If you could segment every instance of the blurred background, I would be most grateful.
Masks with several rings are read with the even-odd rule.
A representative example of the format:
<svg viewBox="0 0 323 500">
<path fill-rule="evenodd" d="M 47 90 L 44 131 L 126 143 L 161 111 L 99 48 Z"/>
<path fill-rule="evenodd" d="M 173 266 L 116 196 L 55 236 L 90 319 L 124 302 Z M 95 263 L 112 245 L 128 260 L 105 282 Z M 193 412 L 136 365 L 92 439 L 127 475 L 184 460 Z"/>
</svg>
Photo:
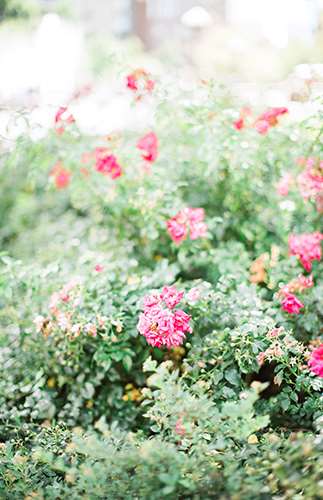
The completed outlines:
<svg viewBox="0 0 323 500">
<path fill-rule="evenodd" d="M 171 82 L 179 82 L 185 86 L 202 79 L 214 79 L 227 85 L 232 93 L 247 104 L 283 105 L 290 102 L 298 114 L 299 103 L 305 103 L 322 92 L 323 72 L 323 0 L 65 0 L 0 0 L 0 133 L 4 134 L 8 121 L 8 111 L 15 109 L 27 109 L 30 117 L 46 125 L 52 118 L 54 106 L 74 102 L 81 126 L 99 132 L 120 128 L 130 108 L 129 99 L 120 82 L 126 73 L 138 67 L 144 67 L 158 79 L 159 74 Z M 138 116 L 130 117 L 126 120 L 137 120 Z"/>
</svg>

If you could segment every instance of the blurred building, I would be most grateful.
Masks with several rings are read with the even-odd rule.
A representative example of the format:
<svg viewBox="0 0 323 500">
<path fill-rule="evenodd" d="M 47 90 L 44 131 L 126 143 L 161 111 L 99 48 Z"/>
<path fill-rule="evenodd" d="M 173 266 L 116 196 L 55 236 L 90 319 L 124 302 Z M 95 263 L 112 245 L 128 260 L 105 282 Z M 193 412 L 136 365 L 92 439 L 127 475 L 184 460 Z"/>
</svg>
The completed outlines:
<svg viewBox="0 0 323 500">
<path fill-rule="evenodd" d="M 110 32 L 117 36 L 122 36 L 134 34 L 140 37 L 147 48 L 152 48 L 167 40 L 182 38 L 185 34 L 186 27 L 180 22 L 183 14 L 196 6 L 201 7 L 207 11 L 214 20 L 223 20 L 225 16 L 225 10 L 226 0 L 104 0 L 73 0 L 76 12 L 88 31 L 101 32 Z M 50 3 L 55 0 L 42 0 Z"/>
<path fill-rule="evenodd" d="M 286 46 L 291 39 L 310 40 L 314 31 L 317 27 L 319 11 L 323 4 L 323 0 L 90 0 L 70 0 L 77 16 L 81 21 L 87 32 L 104 33 L 110 33 L 116 36 L 138 35 L 147 48 L 155 48 L 166 41 L 180 40 L 194 35 L 194 29 L 190 30 L 181 21 L 184 14 L 195 7 L 203 8 L 211 18 L 215 26 L 227 23 L 239 30 L 251 34 L 256 39 L 267 39 L 271 44 L 280 48 Z M 50 6 L 55 4 L 58 0 L 38 0 L 44 5 Z"/>
<path fill-rule="evenodd" d="M 192 16 L 194 17 L 193 9 L 200 6 L 210 17 L 215 22 L 224 21 L 226 0 L 202 0 L 198 1 L 194 0 L 146 0 L 146 9 L 147 23 L 149 32 L 148 35 L 150 46 L 156 46 L 160 43 L 166 40 L 179 39 L 193 34 L 187 31 L 187 27 L 181 21 L 184 14 L 192 10 Z M 133 4 L 138 3 L 138 0 L 134 0 Z M 195 23 L 192 18 L 192 25 Z M 197 26 L 199 21 L 196 18 Z"/>
</svg>

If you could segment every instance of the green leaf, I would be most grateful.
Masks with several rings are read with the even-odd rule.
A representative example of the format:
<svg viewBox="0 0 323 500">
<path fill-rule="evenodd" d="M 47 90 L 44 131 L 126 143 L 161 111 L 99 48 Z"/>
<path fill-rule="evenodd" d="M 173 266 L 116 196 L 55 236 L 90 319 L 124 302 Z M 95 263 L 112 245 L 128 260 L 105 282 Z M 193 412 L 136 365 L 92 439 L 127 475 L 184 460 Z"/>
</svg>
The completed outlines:
<svg viewBox="0 0 323 500">
<path fill-rule="evenodd" d="M 122 361 L 123 367 L 124 365 L 125 370 L 129 372 L 131 369 L 133 364 L 132 359 L 130 356 L 125 356 Z"/>
</svg>

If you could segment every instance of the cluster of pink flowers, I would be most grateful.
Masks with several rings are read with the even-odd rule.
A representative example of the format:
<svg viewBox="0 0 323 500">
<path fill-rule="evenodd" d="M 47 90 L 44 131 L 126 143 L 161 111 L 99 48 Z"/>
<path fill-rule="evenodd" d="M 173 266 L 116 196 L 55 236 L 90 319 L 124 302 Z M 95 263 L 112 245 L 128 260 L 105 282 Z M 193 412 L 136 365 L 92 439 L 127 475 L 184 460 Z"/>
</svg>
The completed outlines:
<svg viewBox="0 0 323 500">
<path fill-rule="evenodd" d="M 259 353 L 257 357 L 258 365 L 262 366 L 266 361 L 270 362 L 285 357 L 291 365 L 299 365 L 302 369 L 301 362 L 307 354 L 307 349 L 303 343 L 297 341 L 291 334 L 287 332 L 281 327 L 275 328 L 266 334 L 266 340 L 270 342 L 269 346 L 263 351 Z M 279 375 L 276 375 L 273 380 L 275 384 L 279 385 L 283 382 Z M 306 366 L 302 367 L 306 369 Z"/>
<path fill-rule="evenodd" d="M 72 310 L 78 306 L 80 302 L 79 290 L 80 280 L 75 278 L 66 283 L 58 292 L 54 292 L 51 296 L 49 304 L 49 309 L 51 316 L 46 318 L 42 316 L 37 316 L 34 321 L 37 331 L 41 332 L 47 336 L 50 334 L 56 325 L 63 331 L 73 331 L 73 326 L 71 321 L 73 313 Z M 67 303 L 71 304 L 70 310 L 64 310 Z"/>
<path fill-rule="evenodd" d="M 111 153 L 107 147 L 97 147 L 91 152 L 86 152 L 82 154 L 81 160 L 82 164 L 86 164 L 94 162 L 94 167 L 96 171 L 104 175 L 110 176 L 114 180 L 122 175 L 122 168 L 119 163 L 115 155 Z M 90 173 L 87 168 L 81 167 L 81 173 L 86 176 Z"/>
<path fill-rule="evenodd" d="M 306 233 L 298 235 L 290 235 L 289 240 L 289 253 L 298 257 L 305 270 L 310 273 L 312 266 L 312 261 L 321 259 L 321 242 L 323 239 L 323 234 L 316 232 L 314 233 Z M 296 292 L 302 292 L 307 289 L 313 287 L 314 284 L 312 276 L 307 276 L 300 275 L 287 284 L 283 286 L 278 295 L 282 297 L 281 307 L 284 311 L 290 314 L 299 314 L 300 310 L 304 308 L 304 304 L 293 294 Z"/>
<path fill-rule="evenodd" d="M 95 153 L 95 169 L 104 175 L 109 175 L 113 180 L 116 179 L 122 175 L 122 169 L 117 160 L 116 156 L 110 153 L 104 148 L 96 148 Z"/>
<path fill-rule="evenodd" d="M 270 360 L 274 358 L 280 357 L 283 355 L 283 351 L 281 347 L 282 343 L 282 337 L 286 335 L 286 333 L 283 327 L 278 327 L 271 330 L 266 334 L 266 338 L 272 342 L 271 346 L 266 349 L 258 354 L 257 359 L 259 366 L 262 366 L 266 360 Z M 284 341 L 285 344 L 285 338 Z"/>
<path fill-rule="evenodd" d="M 278 337 L 284 333 L 284 328 L 282 327 L 277 327 L 267 332 L 266 337 L 269 339 L 273 339 Z"/>
<path fill-rule="evenodd" d="M 74 116 L 70 113 L 69 112 L 67 107 L 65 106 L 61 106 L 56 113 L 55 118 L 55 128 L 56 132 L 60 135 L 65 131 L 66 126 L 71 124 L 75 122 L 75 120 Z"/>
<path fill-rule="evenodd" d="M 267 133 L 270 128 L 276 126 L 278 123 L 278 117 L 288 113 L 288 109 L 285 107 L 274 107 L 270 108 L 259 116 L 256 119 L 252 124 L 250 119 L 251 112 L 249 108 L 243 108 L 241 111 L 240 116 L 233 124 L 236 130 L 241 130 L 246 127 L 248 123 L 255 128 L 258 133 L 263 135 Z"/>
<path fill-rule="evenodd" d="M 80 278 L 73 278 L 69 282 L 65 284 L 59 292 L 54 292 L 51 297 L 49 305 L 50 310 L 53 315 L 57 315 L 59 312 L 59 303 L 66 303 L 70 302 L 73 297 L 74 301 L 73 305 L 76 306 L 78 305 L 78 294 L 75 294 L 76 289 L 78 289 L 80 282 Z"/>
<path fill-rule="evenodd" d="M 142 158 L 148 162 L 153 162 L 157 159 L 158 153 L 158 139 L 155 133 L 154 132 L 150 132 L 144 136 L 139 140 L 137 144 L 137 148 L 142 151 Z"/>
<path fill-rule="evenodd" d="M 323 239 L 323 234 L 318 232 L 312 233 L 306 233 L 298 235 L 290 235 L 289 240 L 289 249 L 290 255 L 294 255 L 298 257 L 305 270 L 308 272 L 310 272 L 312 268 L 312 261 L 316 260 L 320 261 L 322 254 L 321 246 L 321 242 Z"/>
<path fill-rule="evenodd" d="M 173 241 L 177 244 L 179 244 L 183 241 L 189 236 L 191 240 L 195 240 L 202 237 L 205 237 L 207 232 L 207 226 L 204 221 L 204 210 L 201 208 L 188 208 L 181 209 L 174 217 L 166 221 L 168 232 Z"/>
<path fill-rule="evenodd" d="M 51 171 L 49 175 L 54 179 L 54 182 L 57 189 L 63 189 L 67 187 L 69 185 L 71 177 L 71 173 L 64 167 L 61 161 L 58 161 L 54 166 Z"/>
<path fill-rule="evenodd" d="M 308 200 L 311 199 L 315 201 L 317 210 L 319 213 L 323 213 L 323 161 L 318 158 L 310 157 L 309 158 L 299 157 L 296 162 L 299 166 L 304 167 L 303 171 L 295 178 L 289 173 L 286 173 L 278 182 L 276 187 L 279 195 L 283 196 L 287 196 L 292 185 L 297 184 L 300 192 L 304 200 Z"/>
<path fill-rule="evenodd" d="M 152 79 L 148 72 L 141 68 L 134 71 L 126 76 L 126 84 L 128 88 L 132 91 L 136 93 L 136 99 L 139 100 L 144 94 L 151 93 L 155 87 L 155 83 Z"/>
<path fill-rule="evenodd" d="M 285 107 L 274 107 L 269 109 L 258 117 L 255 122 L 254 126 L 258 133 L 262 134 L 266 134 L 270 128 L 276 126 L 278 123 L 278 117 L 288 113 L 288 109 Z"/>
<path fill-rule="evenodd" d="M 282 287 L 281 291 L 283 294 L 299 292 L 302 292 L 307 289 L 313 287 L 314 283 L 312 275 L 308 276 L 300 275 L 298 277 L 292 280 L 287 284 Z"/>
<path fill-rule="evenodd" d="M 164 347 L 169 348 L 180 346 L 183 342 L 187 333 L 191 333 L 192 329 L 190 325 L 191 316 L 187 314 L 181 309 L 176 308 L 183 298 L 184 292 L 179 291 L 173 286 L 164 286 L 161 293 L 153 293 L 144 297 L 143 307 L 143 311 L 140 315 L 137 327 L 141 335 L 145 336 L 148 343 L 154 347 Z"/>
<path fill-rule="evenodd" d="M 319 212 L 323 211 L 323 161 L 318 158 L 311 157 L 303 160 L 305 164 L 305 168 L 302 173 L 298 176 L 297 180 L 298 184 L 301 194 L 305 200 L 312 198 L 315 200 L 317 208 Z"/>
<path fill-rule="evenodd" d="M 323 234 L 319 232 L 305 233 L 297 235 L 291 234 L 288 240 L 289 250 L 289 254 L 297 257 L 304 268 L 307 272 L 311 272 L 312 268 L 312 262 L 321 260 L 322 254 L 321 243 L 323 239 Z M 305 199 L 314 196 L 318 196 L 318 202 L 322 193 L 323 181 L 323 162 L 316 158 L 307 158 L 302 157 L 297 160 L 298 165 L 306 167 L 304 171 L 299 175 L 297 180 L 302 194 Z M 290 314 L 299 314 L 304 305 L 294 294 L 296 292 L 301 292 L 314 286 L 313 277 L 301 275 L 287 284 L 283 286 L 278 295 L 282 297 L 281 306 L 284 311 Z M 290 186 L 295 182 L 291 174 L 287 173 L 282 177 L 277 186 L 277 190 L 280 195 L 285 196 L 288 194 Z M 273 116 L 273 124 L 276 124 L 277 117 Z"/>
<path fill-rule="evenodd" d="M 259 353 L 257 357 L 257 359 L 259 366 L 262 366 L 267 359 L 270 360 L 281 357 L 284 353 L 278 342 L 276 342 L 270 347 L 264 351 Z"/>
<path fill-rule="evenodd" d="M 318 376 L 322 378 L 323 378 L 323 344 L 320 345 L 320 346 L 314 349 L 311 353 L 310 358 L 308 362 L 308 365 L 311 371 Z"/>
<path fill-rule="evenodd" d="M 83 332 L 92 337 L 97 337 L 97 326 L 95 322 L 83 323 L 79 322 L 77 311 L 82 303 L 81 290 L 81 282 L 80 278 L 74 278 L 64 285 L 59 291 L 52 294 L 49 304 L 49 317 L 37 316 L 34 321 L 37 331 L 42 333 L 47 336 L 53 333 L 57 328 L 62 331 L 73 341 Z M 104 321 L 103 317 L 97 316 L 97 320 L 99 328 L 104 328 Z"/>
</svg>

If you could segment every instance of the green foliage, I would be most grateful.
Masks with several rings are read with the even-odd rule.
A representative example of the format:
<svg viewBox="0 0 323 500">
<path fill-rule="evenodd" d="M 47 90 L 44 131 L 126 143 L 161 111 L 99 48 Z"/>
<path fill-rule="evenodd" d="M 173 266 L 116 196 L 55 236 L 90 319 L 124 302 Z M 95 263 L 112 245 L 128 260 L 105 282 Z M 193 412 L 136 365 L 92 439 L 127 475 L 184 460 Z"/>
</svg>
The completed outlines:
<svg viewBox="0 0 323 500">
<path fill-rule="evenodd" d="M 157 85 L 154 129 L 159 141 L 159 156 L 148 172 L 135 144 L 146 131 L 125 130 L 105 138 L 85 135 L 72 123 L 61 136 L 52 130 L 37 140 L 25 136 L 18 139 L 11 151 L 3 151 L 0 161 L 1 209 L 0 322 L 0 416 L 1 426 L 0 497 L 8 499 L 111 498 L 231 498 L 235 499 L 320 498 L 322 379 L 309 370 L 308 359 L 313 346 L 319 345 L 322 331 L 322 262 L 313 262 L 314 287 L 300 293 L 304 307 L 300 315 L 290 315 L 281 309 L 279 289 L 304 272 L 297 258 L 288 256 L 288 234 L 320 231 L 320 217 L 313 199 L 303 200 L 295 184 L 287 199 L 278 197 L 275 184 L 287 170 L 296 178 L 301 169 L 294 161 L 301 155 L 321 156 L 320 113 L 303 123 L 279 124 L 263 136 L 252 127 L 237 132 L 232 124 L 237 115 L 229 95 L 215 84 L 207 83 L 192 92 Z M 186 293 L 195 286 L 200 294 L 195 301 L 185 294 L 182 307 L 192 318 L 193 334 L 188 334 L 184 345 L 166 351 L 149 346 L 136 329 L 144 295 L 173 283 Z M 167 231 L 166 221 L 185 207 L 203 207 L 208 228 L 207 237 L 174 244 Z M 105 146 L 121 163 L 123 175 L 115 181 L 95 170 L 92 160 L 82 164 L 83 155 Z M 52 169 L 59 160 L 72 176 L 66 189 L 56 189 Z"/>
<path fill-rule="evenodd" d="M 27 18 L 31 16 L 39 13 L 39 7 L 34 0 L 0 0 L 0 20 L 6 18 Z"/>
</svg>

